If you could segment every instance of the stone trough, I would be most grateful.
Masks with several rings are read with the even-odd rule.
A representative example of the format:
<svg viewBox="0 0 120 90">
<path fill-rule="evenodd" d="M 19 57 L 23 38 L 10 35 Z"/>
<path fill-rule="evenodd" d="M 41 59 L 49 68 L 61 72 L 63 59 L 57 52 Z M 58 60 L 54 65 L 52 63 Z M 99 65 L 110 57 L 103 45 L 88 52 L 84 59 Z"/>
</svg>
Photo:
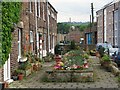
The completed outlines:
<svg viewBox="0 0 120 90">
<path fill-rule="evenodd" d="M 81 70 L 49 70 L 45 71 L 46 75 L 44 76 L 46 76 L 46 80 L 52 82 L 93 82 L 94 81 L 93 68 L 92 67 L 87 69 Z"/>
</svg>

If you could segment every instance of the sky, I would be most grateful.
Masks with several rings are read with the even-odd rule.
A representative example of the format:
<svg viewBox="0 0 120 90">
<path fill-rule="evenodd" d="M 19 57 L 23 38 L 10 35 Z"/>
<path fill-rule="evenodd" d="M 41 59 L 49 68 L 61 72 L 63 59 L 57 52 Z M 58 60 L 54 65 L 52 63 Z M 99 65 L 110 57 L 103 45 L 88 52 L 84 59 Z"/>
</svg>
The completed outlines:
<svg viewBox="0 0 120 90">
<path fill-rule="evenodd" d="M 66 22 L 70 21 L 70 17 L 71 19 L 71 21 L 74 22 L 74 21 L 77 22 L 85 22 L 90 21 L 91 7 L 91 3 L 93 3 L 94 9 L 94 15 L 96 19 L 96 11 L 100 9 L 105 5 L 113 1 L 114 0 L 49 0 L 49 1 L 52 5 L 58 12 L 57 18 L 57 22 Z"/>
</svg>

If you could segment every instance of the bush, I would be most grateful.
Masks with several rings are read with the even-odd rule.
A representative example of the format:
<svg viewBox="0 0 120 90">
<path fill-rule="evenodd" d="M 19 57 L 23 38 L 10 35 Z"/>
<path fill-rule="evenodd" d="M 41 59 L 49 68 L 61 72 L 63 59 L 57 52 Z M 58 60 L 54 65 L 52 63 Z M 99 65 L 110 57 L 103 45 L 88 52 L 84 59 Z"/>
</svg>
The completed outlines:
<svg viewBox="0 0 120 90">
<path fill-rule="evenodd" d="M 105 53 L 104 50 L 105 52 L 105 48 L 100 45 L 98 49 L 98 51 L 101 57 L 103 57 Z"/>
<path fill-rule="evenodd" d="M 83 58 L 88 59 L 89 59 L 89 55 L 87 54 L 85 54 L 84 53 Z"/>
<path fill-rule="evenodd" d="M 71 40 L 70 48 L 71 50 L 75 50 L 76 48 L 74 39 L 72 42 Z"/>
<path fill-rule="evenodd" d="M 54 53 L 53 55 L 50 51 L 48 54 L 47 52 L 47 55 L 44 59 L 44 61 L 49 62 L 54 60 Z"/>
<path fill-rule="evenodd" d="M 110 61 L 110 57 L 109 56 L 105 54 L 102 58 L 103 61 Z"/>
<path fill-rule="evenodd" d="M 61 54 L 60 47 L 58 43 L 55 47 L 55 51 L 54 49 L 55 53 L 56 54 Z"/>
</svg>

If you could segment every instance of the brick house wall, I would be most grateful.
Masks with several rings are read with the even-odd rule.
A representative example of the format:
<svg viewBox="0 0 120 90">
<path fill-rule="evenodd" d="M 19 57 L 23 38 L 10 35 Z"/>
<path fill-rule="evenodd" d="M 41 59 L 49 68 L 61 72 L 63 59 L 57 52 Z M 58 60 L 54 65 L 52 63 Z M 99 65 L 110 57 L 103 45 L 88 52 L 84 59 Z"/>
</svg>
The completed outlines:
<svg viewBox="0 0 120 90">
<path fill-rule="evenodd" d="M 115 34 L 114 23 L 115 25 L 114 20 L 115 16 L 114 18 L 114 13 L 118 8 L 118 2 L 113 2 L 110 4 L 108 4 L 104 6 L 105 7 L 101 9 L 96 12 L 97 18 L 97 30 L 98 34 L 97 32 L 98 40 L 97 39 L 98 43 L 102 43 L 105 42 L 105 38 L 107 42 L 113 44 L 111 45 L 115 45 L 115 37 L 114 32 Z M 105 13 L 105 9 L 106 11 L 106 22 L 105 19 L 105 15 L 104 17 Z M 106 29 L 106 37 L 105 35 L 104 31 L 105 32 Z"/>
<path fill-rule="evenodd" d="M 103 9 L 100 10 L 96 12 L 97 16 L 97 37 L 98 35 L 97 39 L 98 43 L 100 43 L 104 42 L 103 37 L 104 39 L 103 28 L 104 30 L 103 25 Z"/>
<path fill-rule="evenodd" d="M 11 51 L 10 56 L 10 62 L 11 66 L 10 64 L 11 70 L 12 73 L 17 67 L 18 69 L 18 31 L 17 27 L 14 31 L 13 33 L 12 31 L 12 37 L 14 37 L 12 41 Z"/>
<path fill-rule="evenodd" d="M 69 32 L 67 36 L 66 37 L 68 41 L 72 41 L 73 40 L 77 43 L 81 42 L 80 41 L 81 33 L 83 36 L 82 32 L 78 31 L 80 30 L 75 29 L 75 30 Z"/>
<path fill-rule="evenodd" d="M 35 53 L 37 51 L 36 36 L 36 27 L 35 16 L 36 18 L 35 13 L 35 2 L 31 2 L 32 6 L 31 5 L 32 12 L 30 12 L 30 2 L 22 2 L 22 9 L 20 15 L 20 22 L 23 22 L 23 29 L 21 29 L 21 34 L 22 32 L 21 39 L 22 37 L 21 45 L 22 53 L 21 51 L 22 57 L 28 52 L 29 52 L 31 46 L 32 44 L 33 45 L 33 49 L 32 53 Z M 13 33 L 12 31 L 12 36 L 13 38 L 11 48 L 10 59 L 10 63 L 11 75 L 15 69 L 18 68 L 19 64 L 18 59 L 18 29 L 20 28 L 16 27 L 15 26 Z M 46 2 L 40 2 L 40 17 L 37 16 L 37 22 L 38 22 L 37 27 L 37 29 L 38 27 L 37 32 L 43 33 L 42 34 L 44 38 L 44 34 L 48 35 L 47 28 L 48 30 L 47 24 L 48 20 L 47 22 L 47 10 L 46 6 L 47 6 Z M 51 30 L 50 34 L 55 36 L 55 37 L 56 39 L 57 28 L 57 20 L 52 19 L 54 20 L 50 21 Z M 0 68 L 0 80 L 2 83 L 4 75 L 3 74 L 3 68 Z M 33 42 L 31 45 L 30 39 L 30 31 L 34 32 L 33 33 Z M 57 13 L 50 3 L 49 2 L 50 6 L 50 8 L 51 8 L 55 11 L 53 12 L 55 16 L 56 17 L 57 17 Z M 48 43 L 47 45 L 48 40 L 46 37 L 46 47 L 48 47 Z M 43 13 L 42 9 L 43 11 L 43 3 L 44 5 L 44 13 Z M 45 20 L 43 20 L 43 19 L 43 14 L 45 18 Z M 56 40 L 55 38 L 55 42 L 56 44 Z M 52 23 L 52 27 L 51 25 Z M 54 31 L 54 35 L 53 33 Z"/>
<path fill-rule="evenodd" d="M 35 17 L 36 19 L 35 10 L 35 2 L 31 2 L 31 13 L 30 10 L 30 2 L 22 2 L 22 8 L 20 16 L 20 21 L 22 21 L 24 26 L 22 30 L 22 41 L 21 45 L 22 51 L 22 58 L 24 55 L 25 54 L 31 50 L 30 47 L 32 46 L 33 50 L 31 52 L 35 54 L 36 53 L 37 53 L 36 35 L 36 24 Z M 48 36 L 47 28 L 48 30 L 47 23 L 48 23 L 47 18 L 47 2 L 37 2 L 37 4 L 40 3 L 40 16 L 41 17 L 37 16 L 37 32 L 42 34 L 43 39 L 44 41 L 44 35 Z M 18 66 L 19 65 L 18 60 L 18 28 L 15 28 L 14 32 L 12 32 L 13 38 L 11 52 L 10 56 L 11 58 L 10 57 L 11 63 L 11 72 L 13 72 Z M 51 39 L 54 34 L 55 38 L 55 44 L 56 42 L 56 36 L 55 36 L 57 32 L 57 20 L 53 19 L 50 15 L 50 29 Z M 55 16 L 56 17 L 57 17 L 57 13 L 50 3 L 49 4 L 50 10 L 54 10 L 53 12 Z M 30 42 L 30 31 L 34 32 L 33 33 L 33 43 Z M 48 39 L 46 36 L 45 44 L 46 42 L 46 47 L 48 47 Z M 42 50 L 46 49 L 44 48 L 44 44 L 42 44 Z M 43 7 L 44 9 L 44 14 L 43 11 Z M 43 18 L 44 16 L 45 18 L 45 19 Z M 53 47 L 52 48 L 52 44 L 51 47 L 52 49 Z M 50 43 L 53 44 L 52 42 Z"/>
<path fill-rule="evenodd" d="M 107 15 L 106 20 L 107 18 L 106 25 L 107 23 L 106 28 L 106 33 L 107 33 L 106 37 L 106 41 L 112 44 L 113 46 L 113 35 L 114 37 L 113 32 L 113 28 L 114 30 L 113 25 L 113 14 L 114 8 L 114 4 L 111 5 L 106 8 Z"/>
</svg>

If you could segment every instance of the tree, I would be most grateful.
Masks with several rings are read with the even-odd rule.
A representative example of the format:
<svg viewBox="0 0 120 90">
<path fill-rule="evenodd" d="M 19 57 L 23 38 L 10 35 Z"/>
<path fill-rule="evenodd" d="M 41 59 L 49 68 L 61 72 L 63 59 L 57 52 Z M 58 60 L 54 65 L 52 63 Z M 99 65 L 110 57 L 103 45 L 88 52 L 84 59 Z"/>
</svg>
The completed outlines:
<svg viewBox="0 0 120 90">
<path fill-rule="evenodd" d="M 9 55 L 11 50 L 12 34 L 11 31 L 13 27 L 13 24 L 18 22 L 19 20 L 20 15 L 21 3 L 19 2 L 2 2 L 2 60 L 0 60 L 0 66 L 4 65 L 5 61 L 8 60 Z"/>
<path fill-rule="evenodd" d="M 87 27 L 87 25 L 80 25 L 76 26 L 80 31 L 84 31 Z"/>
<path fill-rule="evenodd" d="M 57 33 L 65 34 L 69 33 L 70 25 L 65 23 L 58 23 L 57 26 Z"/>
<path fill-rule="evenodd" d="M 70 48 L 71 50 L 75 50 L 76 48 L 74 39 L 72 42 L 71 40 Z"/>
</svg>

